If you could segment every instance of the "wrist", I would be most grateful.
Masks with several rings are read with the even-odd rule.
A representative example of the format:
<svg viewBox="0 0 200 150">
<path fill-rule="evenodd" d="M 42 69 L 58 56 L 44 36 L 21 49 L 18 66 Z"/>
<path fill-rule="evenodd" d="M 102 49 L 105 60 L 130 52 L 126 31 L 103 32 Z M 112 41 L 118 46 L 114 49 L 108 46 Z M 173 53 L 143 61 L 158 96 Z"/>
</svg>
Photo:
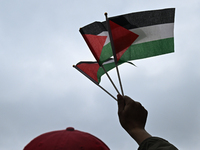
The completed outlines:
<svg viewBox="0 0 200 150">
<path fill-rule="evenodd" d="M 152 136 L 144 129 L 138 128 L 137 128 L 135 129 L 134 129 L 127 131 L 129 134 L 138 144 L 139 145 L 146 139 Z"/>
</svg>

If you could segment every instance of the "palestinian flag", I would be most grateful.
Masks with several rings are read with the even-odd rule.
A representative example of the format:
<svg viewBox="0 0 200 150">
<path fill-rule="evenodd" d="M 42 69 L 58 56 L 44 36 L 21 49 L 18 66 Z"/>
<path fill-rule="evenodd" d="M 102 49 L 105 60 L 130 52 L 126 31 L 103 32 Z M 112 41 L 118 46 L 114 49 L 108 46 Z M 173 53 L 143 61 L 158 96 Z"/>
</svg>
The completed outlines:
<svg viewBox="0 0 200 150">
<path fill-rule="evenodd" d="M 99 84 L 101 80 L 101 76 L 105 74 L 104 68 L 106 71 L 107 72 L 111 70 L 111 69 L 115 68 L 115 64 L 114 59 L 111 58 L 109 59 L 108 60 L 104 62 L 102 66 L 99 66 L 98 62 L 90 61 L 82 61 L 78 63 L 74 66 L 72 67 L 74 67 L 82 73 L 96 84 Z M 124 62 L 120 61 L 122 62 L 118 62 L 118 65 L 120 65 Z M 104 69 L 102 67 L 103 65 Z"/>
<path fill-rule="evenodd" d="M 167 9 L 155 10 L 132 13 L 118 16 L 109 18 L 109 21 L 114 44 L 116 50 L 117 60 L 121 60 L 125 61 L 138 59 L 150 57 L 169 53 L 174 52 L 174 24 L 175 8 L 169 8 Z M 106 22 L 94 22 L 80 29 L 82 35 L 94 56 L 101 66 L 102 63 L 113 55 L 109 38 L 108 33 Z"/>
</svg>

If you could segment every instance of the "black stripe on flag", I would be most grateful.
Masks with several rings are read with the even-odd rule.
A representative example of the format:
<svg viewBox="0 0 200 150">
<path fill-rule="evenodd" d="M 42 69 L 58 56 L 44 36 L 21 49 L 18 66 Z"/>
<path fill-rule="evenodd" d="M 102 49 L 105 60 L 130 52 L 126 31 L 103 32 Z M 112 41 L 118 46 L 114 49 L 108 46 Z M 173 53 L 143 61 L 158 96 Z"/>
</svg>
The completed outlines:
<svg viewBox="0 0 200 150">
<path fill-rule="evenodd" d="M 169 23 L 173 23 L 174 21 L 175 12 L 175 8 L 167 8 L 169 9 L 165 9 L 155 10 L 145 11 L 127 14 L 113 17 L 108 18 L 110 19 L 110 20 L 127 29 L 132 29 L 142 27 L 155 25 Z M 107 28 L 105 20 L 104 22 L 94 22 L 88 25 L 87 25 L 80 29 L 81 34 L 88 34 L 97 35 L 104 31 L 107 31 Z"/>
<path fill-rule="evenodd" d="M 169 8 L 167 9 L 155 10 L 151 11 L 147 11 L 132 13 L 119 16 L 108 18 L 112 21 L 121 26 L 122 26 L 127 29 L 130 29 L 142 27 L 156 25 L 160 24 L 173 23 L 174 21 L 175 12 L 175 8 Z"/>
<path fill-rule="evenodd" d="M 105 22 L 104 23 L 100 22 L 96 22 L 98 21 L 92 23 L 88 25 L 87 25 L 82 28 L 79 29 L 81 30 L 79 30 L 81 34 L 88 34 L 97 35 L 104 31 L 107 31 L 107 28 Z"/>
</svg>

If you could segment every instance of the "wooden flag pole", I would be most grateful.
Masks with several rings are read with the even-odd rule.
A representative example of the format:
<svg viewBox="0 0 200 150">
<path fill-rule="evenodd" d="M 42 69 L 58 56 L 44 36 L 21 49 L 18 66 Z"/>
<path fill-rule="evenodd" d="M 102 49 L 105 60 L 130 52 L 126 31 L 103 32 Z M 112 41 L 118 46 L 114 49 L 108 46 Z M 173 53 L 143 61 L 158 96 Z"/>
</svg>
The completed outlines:
<svg viewBox="0 0 200 150">
<path fill-rule="evenodd" d="M 98 84 L 96 85 L 98 86 L 103 90 L 114 99 L 117 101 L 117 99 L 111 94 L 101 86 Z"/>
<path fill-rule="evenodd" d="M 120 94 L 117 88 L 113 82 L 109 75 L 105 69 L 103 65 L 101 66 L 109 79 L 113 86 L 117 92 L 119 94 Z"/>
<path fill-rule="evenodd" d="M 86 74 L 84 72 L 74 65 L 72 66 L 75 68 L 79 71 L 89 79 L 95 84 L 99 87 L 109 95 L 114 99 L 117 101 L 117 99 L 110 93 L 101 86 L 94 80 L 89 76 Z"/>
<path fill-rule="evenodd" d="M 109 37 L 110 37 L 110 41 L 112 50 L 115 62 L 116 70 L 117 70 L 117 74 L 119 81 L 120 86 L 122 94 L 123 97 L 124 95 L 124 94 L 122 86 L 122 82 L 121 81 L 119 72 L 117 63 L 117 59 L 115 49 L 112 35 L 110 25 L 109 20 L 107 16 L 107 13 L 105 13 L 106 21 L 108 29 Z"/>
</svg>

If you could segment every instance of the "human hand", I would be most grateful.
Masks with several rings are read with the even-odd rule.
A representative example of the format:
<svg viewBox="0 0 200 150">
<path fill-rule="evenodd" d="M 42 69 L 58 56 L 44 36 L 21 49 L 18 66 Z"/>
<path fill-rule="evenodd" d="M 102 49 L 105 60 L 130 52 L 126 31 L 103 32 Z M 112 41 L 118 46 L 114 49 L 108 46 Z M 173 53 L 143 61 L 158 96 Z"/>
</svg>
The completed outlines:
<svg viewBox="0 0 200 150">
<path fill-rule="evenodd" d="M 133 100 L 127 96 L 124 96 L 118 95 L 118 112 L 119 120 L 122 126 L 136 141 L 139 144 L 145 139 L 149 137 L 151 137 L 152 136 L 145 131 L 145 126 L 148 112 L 147 111 L 140 103 Z"/>
<path fill-rule="evenodd" d="M 118 95 L 118 113 L 120 122 L 123 128 L 127 131 L 135 129 L 144 129 L 145 127 L 147 116 L 148 112 L 147 111 L 140 103 L 133 100 L 129 97 L 128 96 L 124 96 Z"/>
</svg>

